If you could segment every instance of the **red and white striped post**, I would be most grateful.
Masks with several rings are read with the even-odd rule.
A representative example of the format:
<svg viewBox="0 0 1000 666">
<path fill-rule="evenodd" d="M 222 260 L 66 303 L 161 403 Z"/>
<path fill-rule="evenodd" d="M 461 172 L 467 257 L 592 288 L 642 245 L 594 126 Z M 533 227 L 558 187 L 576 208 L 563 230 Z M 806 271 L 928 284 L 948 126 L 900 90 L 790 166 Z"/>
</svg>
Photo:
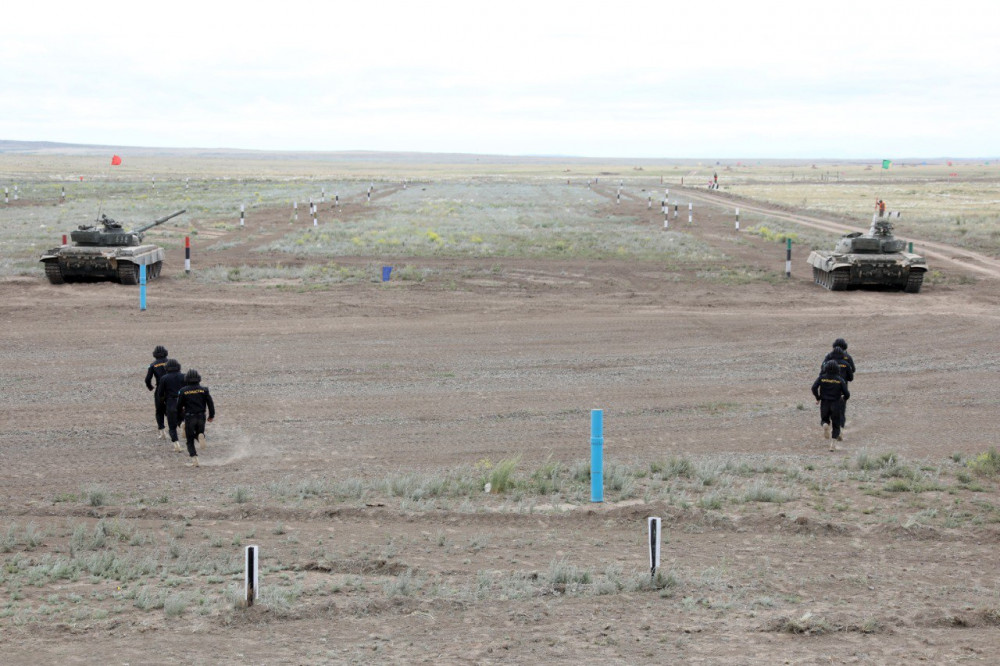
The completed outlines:
<svg viewBox="0 0 1000 666">
<path fill-rule="evenodd" d="M 191 253 L 190 241 L 190 237 L 186 235 L 185 240 L 185 273 L 188 274 L 190 273 L 191 265 L 191 261 L 190 257 Z"/>
</svg>

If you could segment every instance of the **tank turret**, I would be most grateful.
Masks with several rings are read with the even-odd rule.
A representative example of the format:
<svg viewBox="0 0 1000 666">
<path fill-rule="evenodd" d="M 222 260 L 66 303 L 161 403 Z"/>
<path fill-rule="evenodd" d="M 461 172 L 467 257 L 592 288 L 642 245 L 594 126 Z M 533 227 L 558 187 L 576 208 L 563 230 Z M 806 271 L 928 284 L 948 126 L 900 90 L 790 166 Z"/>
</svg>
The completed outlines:
<svg viewBox="0 0 1000 666">
<path fill-rule="evenodd" d="M 925 259 L 921 256 L 905 251 L 906 242 L 894 237 L 891 219 L 900 217 L 898 212 L 876 212 L 868 233 L 854 232 L 845 235 L 839 239 L 833 251 L 812 251 L 808 259 L 813 268 L 814 282 L 831 290 L 840 290 L 863 285 L 897 287 L 909 293 L 919 293 L 927 266 Z"/>
<path fill-rule="evenodd" d="M 126 231 L 121 224 L 103 214 L 95 225 L 81 225 L 70 234 L 72 242 L 79 246 L 98 246 L 121 247 L 137 246 L 141 245 L 144 232 L 187 211 L 183 209 L 158 219 L 133 231 Z"/>
<path fill-rule="evenodd" d="M 147 278 L 156 278 L 160 273 L 165 253 L 159 246 L 142 243 L 143 236 L 146 231 L 186 212 L 184 208 L 133 230 L 127 230 L 118 222 L 104 214 L 92 225 L 81 225 L 70 233 L 72 244 L 54 248 L 41 256 L 41 260 L 45 265 L 46 275 L 52 284 L 61 284 L 68 279 L 87 278 L 116 279 L 123 284 L 137 284 L 139 276 L 139 266 L 147 266 Z"/>
</svg>

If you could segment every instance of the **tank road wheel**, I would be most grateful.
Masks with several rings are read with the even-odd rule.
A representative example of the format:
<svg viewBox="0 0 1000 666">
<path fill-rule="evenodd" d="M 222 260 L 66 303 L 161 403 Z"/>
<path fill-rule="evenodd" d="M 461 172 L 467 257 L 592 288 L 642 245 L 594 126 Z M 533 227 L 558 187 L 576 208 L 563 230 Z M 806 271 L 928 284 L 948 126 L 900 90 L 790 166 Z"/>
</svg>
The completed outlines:
<svg viewBox="0 0 1000 666">
<path fill-rule="evenodd" d="M 848 269 L 839 269 L 831 272 L 831 284 L 830 289 L 835 291 L 846 290 L 848 287 L 850 280 L 850 274 Z"/>
<path fill-rule="evenodd" d="M 911 271 L 908 275 L 907 281 L 903 292 L 910 293 L 919 293 L 924 276 L 924 271 Z"/>
<path fill-rule="evenodd" d="M 124 285 L 134 285 L 138 284 L 138 267 L 134 264 L 127 262 L 119 262 L 117 269 L 118 278 L 120 283 Z"/>
<path fill-rule="evenodd" d="M 65 281 L 61 268 L 58 261 L 46 261 L 44 267 L 46 276 L 51 284 L 63 284 Z"/>
</svg>

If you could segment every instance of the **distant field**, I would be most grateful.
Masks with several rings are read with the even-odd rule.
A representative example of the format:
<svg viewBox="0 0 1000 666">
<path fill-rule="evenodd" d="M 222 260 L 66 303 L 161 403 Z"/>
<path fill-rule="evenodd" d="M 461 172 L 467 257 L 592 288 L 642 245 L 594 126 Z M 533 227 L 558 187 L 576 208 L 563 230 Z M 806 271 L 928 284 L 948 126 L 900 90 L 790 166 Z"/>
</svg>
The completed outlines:
<svg viewBox="0 0 1000 666">
<path fill-rule="evenodd" d="M 92 222 L 99 210 L 133 227 L 183 207 L 188 213 L 150 236 L 167 249 L 179 247 L 184 236 L 209 228 L 232 230 L 238 222 L 241 203 L 251 218 L 257 210 L 286 207 L 291 222 L 293 202 L 298 202 L 300 221 L 308 218 L 308 202 L 363 201 L 368 188 L 399 188 L 371 214 L 344 221 L 325 210 L 319 228 L 302 226 L 252 249 L 318 257 L 351 255 L 363 257 L 427 256 L 666 259 L 712 266 L 727 261 L 726 256 L 676 227 L 668 234 L 654 234 L 636 224 L 635 215 L 599 212 L 609 201 L 583 186 L 595 180 L 605 188 L 623 185 L 625 193 L 640 201 L 652 196 L 657 203 L 672 185 L 700 186 L 718 173 L 721 191 L 802 211 L 833 216 L 864 225 L 878 195 L 903 214 L 896 232 L 959 245 L 994 255 L 1000 254 L 1000 166 L 985 163 L 896 165 L 889 169 L 857 164 L 662 164 L 538 159 L 517 163 L 499 158 L 464 158 L 438 163 L 413 157 L 390 162 L 263 158 L 150 156 L 128 157 L 122 166 L 111 167 L 105 157 L 0 154 L 0 178 L 11 202 L 0 206 L 0 275 L 37 274 L 37 257 L 79 224 Z M 825 247 L 833 238 L 790 225 L 749 218 L 744 227 L 766 226 L 768 231 L 790 234 L 812 247 Z M 232 245 L 229 240 L 208 247 L 216 251 Z M 238 242 L 252 246 L 255 237 L 250 233 Z"/>
</svg>

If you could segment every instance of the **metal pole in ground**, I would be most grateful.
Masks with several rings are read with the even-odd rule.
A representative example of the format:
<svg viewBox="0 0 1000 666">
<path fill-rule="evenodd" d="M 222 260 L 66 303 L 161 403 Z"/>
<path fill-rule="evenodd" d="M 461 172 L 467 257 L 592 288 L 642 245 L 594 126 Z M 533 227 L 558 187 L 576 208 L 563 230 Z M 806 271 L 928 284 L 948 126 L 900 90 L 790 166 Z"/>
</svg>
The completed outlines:
<svg viewBox="0 0 1000 666">
<path fill-rule="evenodd" d="M 259 586 L 258 582 L 259 562 L 259 547 L 255 545 L 248 545 L 245 550 L 245 599 L 248 607 L 252 606 L 255 600 L 259 599 Z"/>
<path fill-rule="evenodd" d="M 787 244 L 786 257 L 786 278 L 790 278 L 791 274 L 791 257 L 792 241 L 790 237 L 786 239 Z"/>
<path fill-rule="evenodd" d="M 649 544 L 650 566 L 651 577 L 655 577 L 656 572 L 660 565 L 661 541 L 661 517 L 648 517 Z"/>
<path fill-rule="evenodd" d="M 191 265 L 191 254 L 190 237 L 186 235 L 185 240 L 185 273 L 190 275 Z"/>
<path fill-rule="evenodd" d="M 604 498 L 603 487 L 603 409 L 591 409 L 591 486 L 592 502 L 603 502 Z"/>
</svg>

